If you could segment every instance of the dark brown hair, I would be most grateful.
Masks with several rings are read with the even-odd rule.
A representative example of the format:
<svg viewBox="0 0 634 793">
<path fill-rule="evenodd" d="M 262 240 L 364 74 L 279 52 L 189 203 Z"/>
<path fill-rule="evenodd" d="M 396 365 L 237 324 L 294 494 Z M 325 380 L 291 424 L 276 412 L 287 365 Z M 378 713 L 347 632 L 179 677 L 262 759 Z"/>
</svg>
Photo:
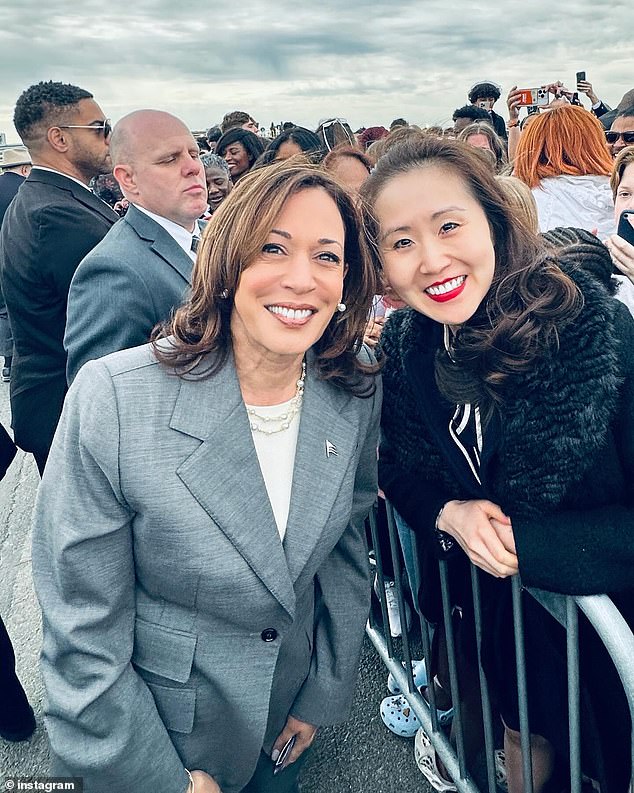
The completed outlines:
<svg viewBox="0 0 634 793">
<path fill-rule="evenodd" d="M 344 259 L 347 270 L 344 281 L 342 302 L 348 307 L 342 314 L 336 313 L 313 348 L 318 376 L 360 396 L 370 396 L 374 391 L 373 380 L 363 376 L 376 373 L 377 366 L 363 364 L 357 357 L 372 299 L 378 288 L 377 274 L 362 229 L 360 212 L 343 187 L 316 166 L 286 160 L 254 172 L 244 178 L 214 214 L 205 231 L 192 276 L 191 298 L 175 312 L 172 320 L 155 332 L 154 349 L 157 359 L 181 376 L 208 377 L 220 370 L 228 358 L 231 348 L 230 326 L 234 297 L 242 274 L 260 253 L 276 220 L 290 196 L 306 189 L 323 189 L 337 205 L 345 228 Z M 192 372 L 208 353 L 212 353 L 202 369 Z M 169 340 L 157 343 L 156 338 L 169 335 Z"/>
<path fill-rule="evenodd" d="M 336 147 L 325 156 L 322 162 L 323 169 L 330 173 L 335 164 L 339 161 L 345 158 L 350 158 L 355 159 L 366 168 L 369 174 L 373 166 L 372 161 L 360 150 L 356 148 L 342 144 Z"/>
<path fill-rule="evenodd" d="M 379 258 L 379 225 L 371 210 L 380 193 L 394 177 L 419 169 L 423 179 L 425 168 L 434 167 L 456 174 L 483 209 L 491 230 L 495 252 L 495 270 L 491 287 L 475 314 L 459 328 L 454 338 L 453 363 L 443 351 L 436 358 L 436 380 L 441 391 L 451 402 L 479 404 L 488 417 L 494 407 L 504 402 L 509 375 L 530 370 L 544 349 L 558 343 L 557 328 L 576 317 L 582 305 L 581 294 L 572 280 L 559 269 L 553 252 L 519 220 L 487 164 L 472 147 L 461 141 L 426 136 L 404 142 L 390 149 L 379 161 L 361 191 L 368 205 L 366 222 L 374 255 Z"/>
</svg>

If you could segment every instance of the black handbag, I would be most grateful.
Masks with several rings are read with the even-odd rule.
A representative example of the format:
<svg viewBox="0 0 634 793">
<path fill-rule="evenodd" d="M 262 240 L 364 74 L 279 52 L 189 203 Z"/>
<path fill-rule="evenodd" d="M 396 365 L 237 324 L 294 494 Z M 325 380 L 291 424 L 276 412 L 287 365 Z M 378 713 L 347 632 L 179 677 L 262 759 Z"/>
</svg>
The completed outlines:
<svg viewBox="0 0 634 793">
<path fill-rule="evenodd" d="M 17 448 L 9 434 L 0 422 L 0 480 L 4 477 L 17 452 Z"/>
</svg>

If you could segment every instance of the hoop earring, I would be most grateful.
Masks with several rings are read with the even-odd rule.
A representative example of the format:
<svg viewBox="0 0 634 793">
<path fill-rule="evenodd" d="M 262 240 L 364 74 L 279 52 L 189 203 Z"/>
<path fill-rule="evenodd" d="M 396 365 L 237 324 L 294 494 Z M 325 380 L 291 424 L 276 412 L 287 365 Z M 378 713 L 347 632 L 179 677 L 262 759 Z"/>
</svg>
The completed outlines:
<svg viewBox="0 0 634 793">
<path fill-rule="evenodd" d="M 345 303 L 341 302 L 337 304 L 337 310 L 338 312 L 343 313 L 346 309 L 347 308 Z"/>
</svg>

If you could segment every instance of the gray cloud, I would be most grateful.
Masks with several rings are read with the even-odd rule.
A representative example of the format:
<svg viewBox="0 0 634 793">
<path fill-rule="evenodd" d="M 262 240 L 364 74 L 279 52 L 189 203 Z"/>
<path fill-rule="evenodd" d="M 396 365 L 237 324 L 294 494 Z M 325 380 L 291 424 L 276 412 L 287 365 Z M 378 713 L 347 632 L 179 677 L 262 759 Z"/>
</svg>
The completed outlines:
<svg viewBox="0 0 634 793">
<path fill-rule="evenodd" d="M 129 10 L 123 4 L 89 0 L 80 4 L 52 1 L 43 14 L 41 4 L 30 0 L 5 1 L 4 25 L 0 32 L 0 129 L 15 137 L 11 122 L 14 101 L 25 87 L 41 79 L 62 79 L 87 87 L 113 118 L 140 106 L 166 107 L 184 118 L 193 126 L 206 126 L 232 107 L 245 107 L 264 123 L 289 117 L 312 126 L 330 112 L 348 116 L 353 125 L 383 123 L 400 114 L 420 123 L 448 120 L 454 108 L 464 103 L 469 86 L 478 79 L 491 78 L 507 89 L 515 83 L 528 87 L 559 78 L 571 85 L 576 70 L 585 68 L 597 91 L 613 105 L 631 85 L 631 48 L 630 9 L 623 0 L 616 0 L 609 7 L 587 0 L 555 4 L 541 0 L 529 4 L 513 0 L 502 5 L 486 0 L 470 7 L 439 0 L 411 0 L 399 3 L 350 0 L 343 9 L 340 0 L 323 0 L 319 4 L 280 0 L 274 4 L 255 0 L 199 6 L 197 16 L 171 0 L 137 0 Z"/>
</svg>

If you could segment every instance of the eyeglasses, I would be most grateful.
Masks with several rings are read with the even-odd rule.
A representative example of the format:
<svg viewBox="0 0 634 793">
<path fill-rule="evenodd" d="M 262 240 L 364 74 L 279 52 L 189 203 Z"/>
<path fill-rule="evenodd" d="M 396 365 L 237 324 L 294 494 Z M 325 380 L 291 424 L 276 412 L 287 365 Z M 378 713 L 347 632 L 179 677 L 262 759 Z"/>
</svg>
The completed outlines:
<svg viewBox="0 0 634 793">
<path fill-rule="evenodd" d="M 634 131 L 619 132 L 615 131 L 606 131 L 605 134 L 607 143 L 612 145 L 618 141 L 622 137 L 625 144 L 629 145 L 634 144 Z"/>
<path fill-rule="evenodd" d="M 99 132 L 103 132 L 104 138 L 108 138 L 112 131 L 111 119 L 105 119 L 102 123 L 86 125 L 58 125 L 60 129 L 91 129 Z"/>
<path fill-rule="evenodd" d="M 321 124 L 322 137 L 325 145 L 329 152 L 333 149 L 337 142 L 334 138 L 332 145 L 328 140 L 325 130 L 333 126 L 338 125 L 343 131 L 350 145 L 355 145 L 354 139 L 352 138 L 352 134 L 346 119 L 340 118 L 333 118 Z"/>
</svg>

